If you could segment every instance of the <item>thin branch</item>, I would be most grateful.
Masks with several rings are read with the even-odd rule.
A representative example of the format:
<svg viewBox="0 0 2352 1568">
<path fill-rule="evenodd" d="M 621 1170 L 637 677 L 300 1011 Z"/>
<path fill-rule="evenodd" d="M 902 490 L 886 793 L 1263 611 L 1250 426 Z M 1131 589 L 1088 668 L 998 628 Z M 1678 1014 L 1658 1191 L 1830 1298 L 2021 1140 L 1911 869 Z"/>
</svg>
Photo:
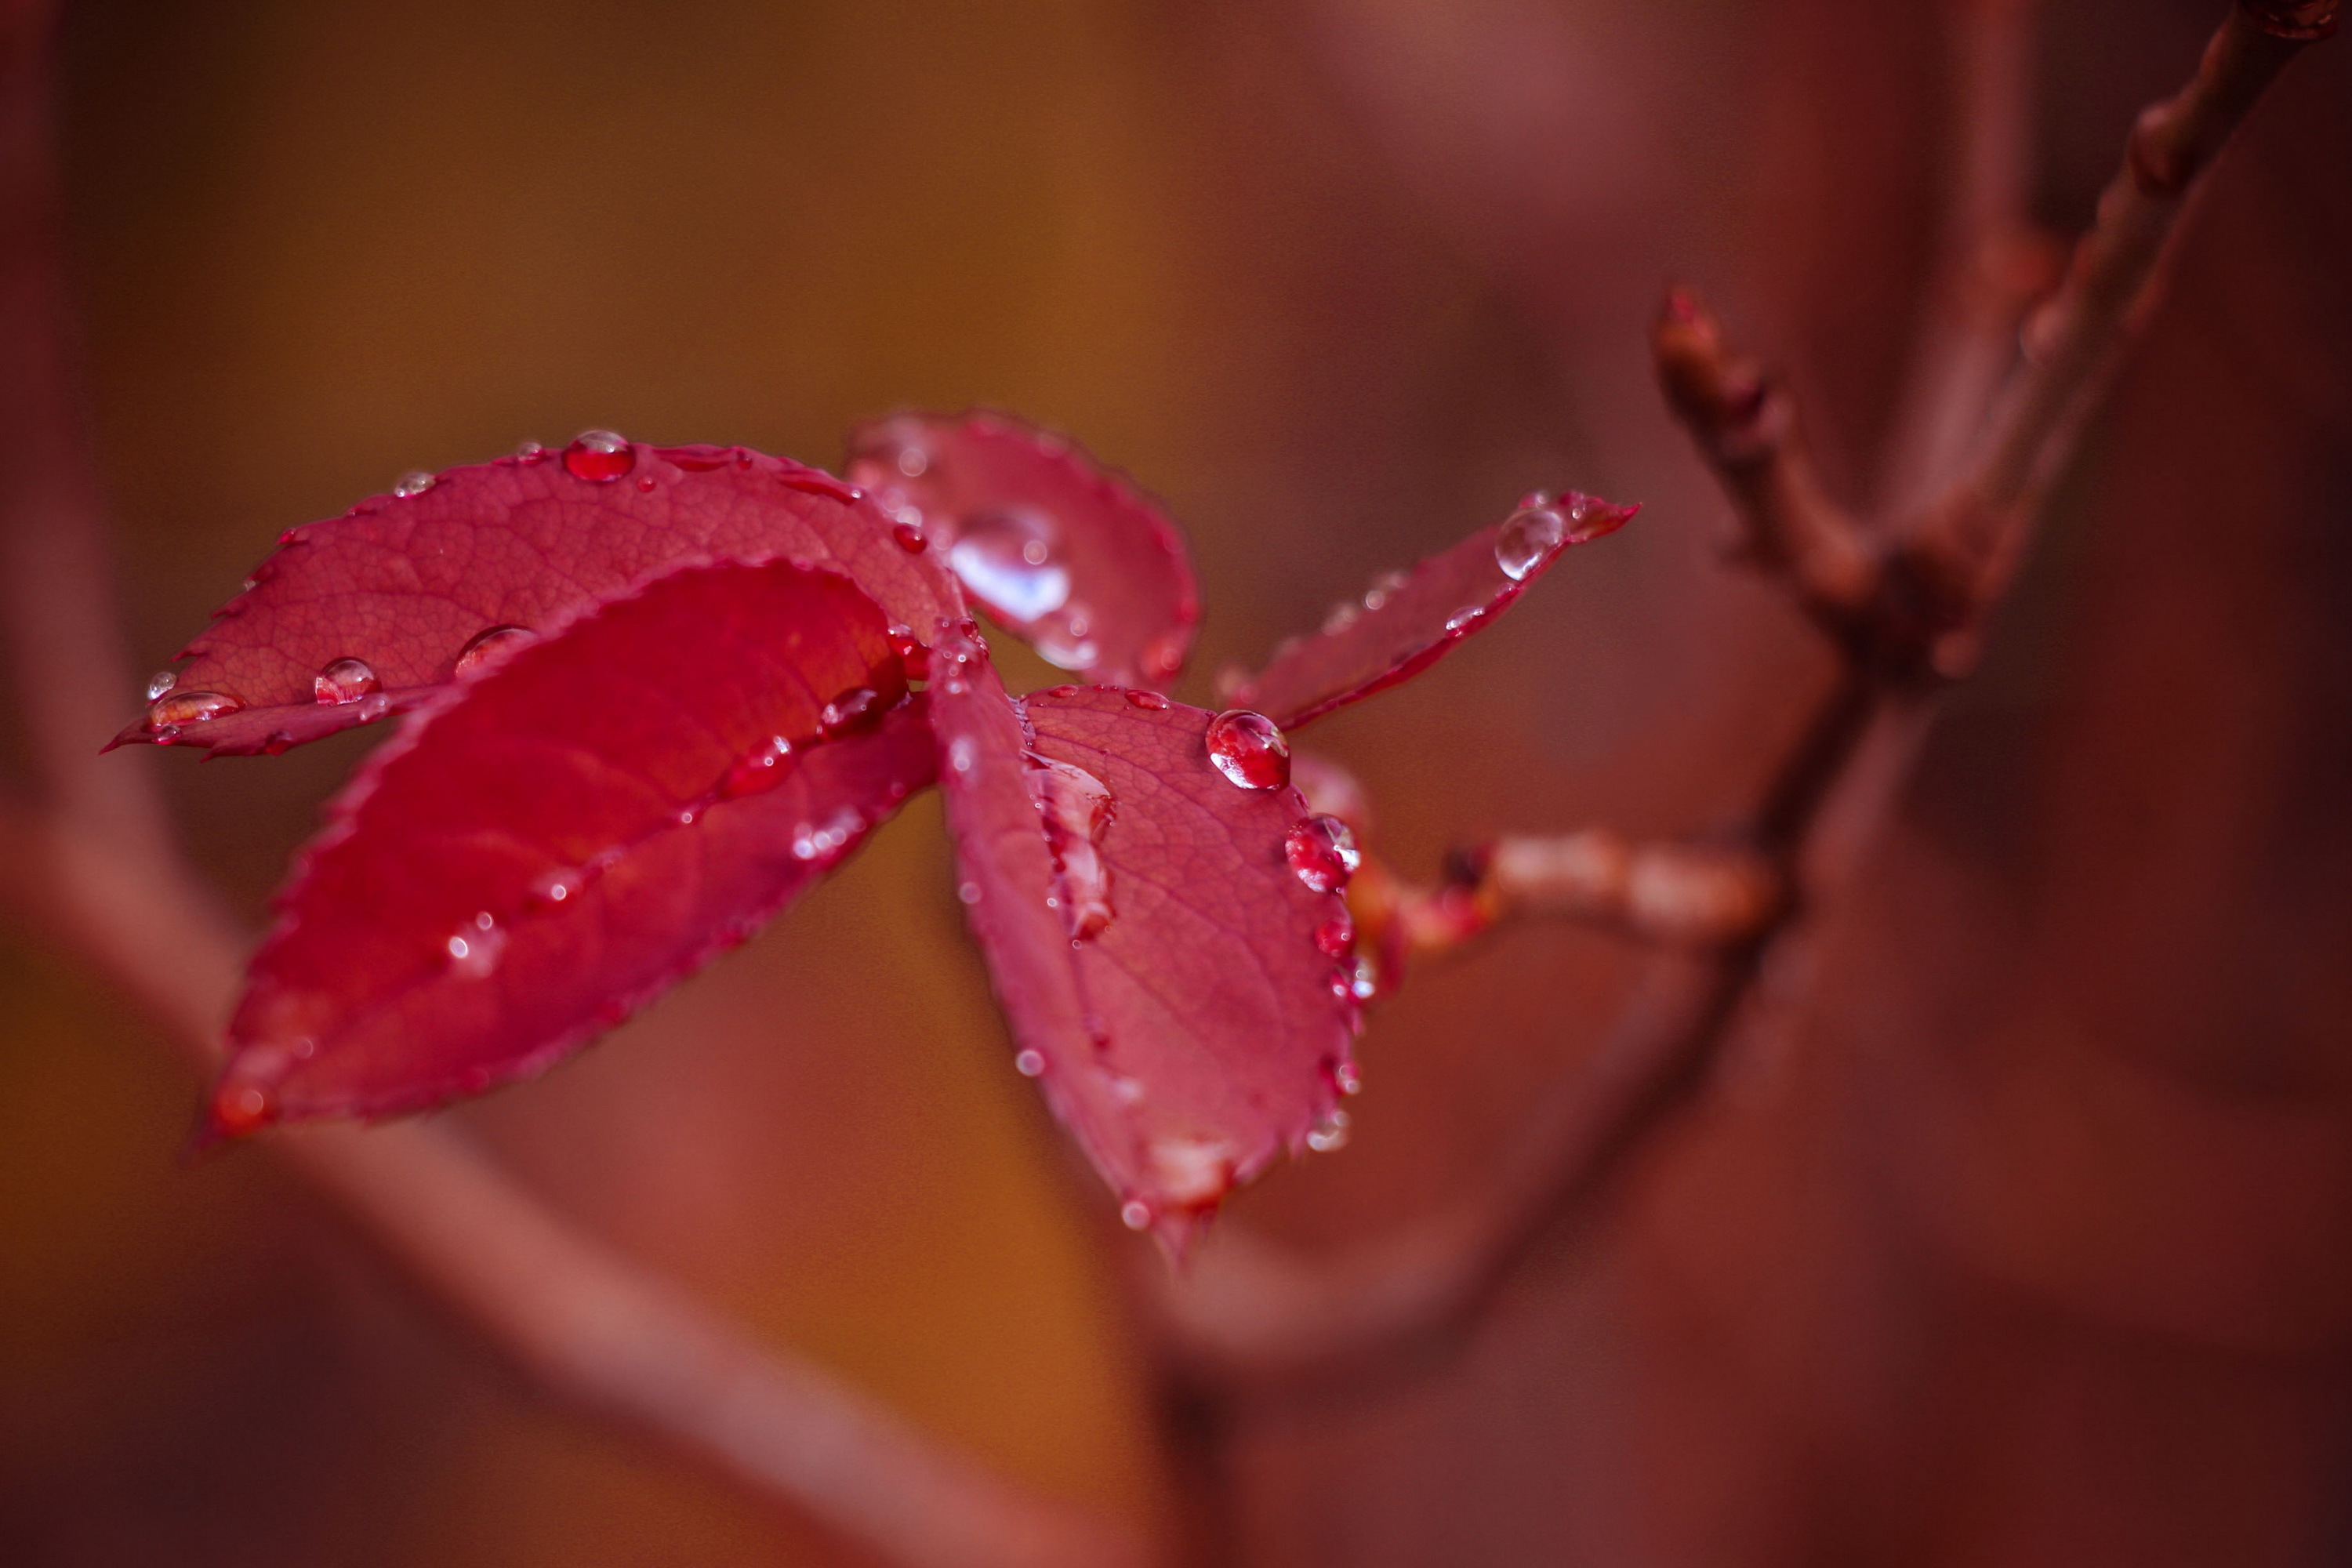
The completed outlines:
<svg viewBox="0 0 2352 1568">
<path fill-rule="evenodd" d="M 2200 174 L 2299 42 L 2332 27 L 2333 5 L 2245 3 L 2225 21 L 2189 89 L 2142 117 L 2126 164 L 2060 295 L 2042 314 L 2038 361 L 1997 407 L 1964 497 L 1972 514 L 2001 520 L 1997 532 L 1953 534 L 1957 511 L 1946 506 L 1906 543 L 1902 572 L 1880 574 L 1858 528 L 1822 496 L 1792 439 L 1794 420 L 1779 391 L 1726 349 L 1715 322 L 1687 295 L 1672 298 L 1654 340 L 1667 392 L 1739 510 L 1753 547 L 1851 656 L 1848 670 L 1808 721 L 1754 810 L 1745 839 L 1791 890 L 1753 938 L 1703 953 L 1662 952 L 1635 1005 L 1593 1056 L 1539 1096 L 1508 1156 L 1474 1194 L 1432 1218 L 1331 1259 L 1307 1261 L 1227 1230 L 1187 1279 L 1160 1287 L 1156 1302 L 1172 1348 L 1169 1381 L 1196 1402 L 1210 1389 L 1229 1404 L 1355 1386 L 1458 1339 L 1540 1238 L 1586 1208 L 1665 1119 L 1706 1080 L 1778 945 L 1799 938 L 1803 907 L 1838 882 L 1883 821 L 1936 710 L 1936 687 L 1884 656 L 1890 637 L 1932 616 L 1945 631 L 1979 625 L 2005 584 L 1995 553 L 2014 554 L 2105 382 L 2102 374 L 2137 324 L 2178 216 Z M 1970 375 L 1929 370 L 1933 395 L 1960 402 Z M 1937 551 L 1975 570 L 1939 581 L 1921 566 Z"/>
<path fill-rule="evenodd" d="M 1845 641 L 1865 634 L 1864 621 L 1880 595 L 1880 565 L 1852 518 L 1827 495 L 1812 468 L 1789 391 L 1753 362 L 1729 352 L 1718 321 L 1693 289 L 1670 289 L 1652 331 L 1654 355 L 1664 395 L 1734 503 L 1742 529 L 1741 554 L 1753 564 L 1785 580 L 1800 604 L 1835 637 Z"/>
<path fill-rule="evenodd" d="M 767 1505 L 785 1504 L 907 1568 L 1142 1565 L 1150 1554 L 1127 1533 L 1007 1485 L 808 1362 L 758 1343 L 552 1215 L 446 1130 L 414 1123 L 369 1130 L 329 1129 L 272 1138 L 263 1146 L 332 1201 L 357 1232 L 464 1330 L 555 1401 L 681 1455 Z M 98 756 L 98 742 L 133 690 L 107 582 L 100 502 L 73 379 L 52 147 L 53 16 L 46 5 L 0 0 L 0 424 L 16 438 L 0 492 L 0 615 L 47 807 L 0 805 L 0 900 L 19 921 L 89 965 L 155 1017 L 199 1070 L 212 1070 L 247 943 L 176 853 L 143 756 Z"/>
</svg>

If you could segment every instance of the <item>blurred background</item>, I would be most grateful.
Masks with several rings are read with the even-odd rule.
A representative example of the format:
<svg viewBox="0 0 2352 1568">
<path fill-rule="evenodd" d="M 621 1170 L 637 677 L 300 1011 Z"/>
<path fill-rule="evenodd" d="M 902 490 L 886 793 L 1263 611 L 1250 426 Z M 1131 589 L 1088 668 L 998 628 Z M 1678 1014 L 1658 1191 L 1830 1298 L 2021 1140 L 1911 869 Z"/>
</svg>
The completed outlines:
<svg viewBox="0 0 2352 1568">
<path fill-rule="evenodd" d="M 134 647 L 158 668 L 287 529 L 428 469 L 604 425 L 651 440 L 740 442 L 833 467 L 851 420 L 895 407 L 994 404 L 1068 430 L 1163 497 L 1192 534 L 1208 614 L 1185 697 L 1385 570 L 1502 515 L 1524 489 L 1572 485 L 1649 506 L 1431 675 L 1312 732 L 1370 787 L 1382 852 L 1425 876 L 1449 844 L 1504 830 L 1699 831 L 1737 808 L 1832 665 L 1773 592 L 1721 566 L 1727 518 L 1654 395 L 1643 328 L 1670 277 L 1706 287 L 1738 337 L 1791 370 L 1832 482 L 1868 497 L 1926 272 L 1950 144 L 1939 7 L 1835 0 L 1074 0 L 1048 4 L 72 0 L 68 8 L 68 200 L 93 407 Z M 2219 174 L 2109 421 L 1862 880 L 1772 986 L 1704 1100 L 1519 1280 L 1461 1357 L 1356 1397 L 1249 1423 L 1232 1450 L 1248 1561 L 1267 1563 L 2312 1563 L 2352 1562 L 2352 40 L 2298 63 Z M 146 1023 L 64 958 L 9 933 L 0 958 L 0 1560 L 34 1564 L 850 1563 L 861 1559 L 544 1405 L 372 1262 L 323 1206 L 249 1150 L 181 1164 L 198 1085 Z M 1066 1180 L 962 932 L 929 799 L 766 934 L 547 1079 L 450 1113 L 556 1210 L 1035 1487 L 1149 1524 L 1169 1510 L 1145 1382 L 1100 1250 L 1102 1194 Z M 1475 1184 L 1532 1086 L 1572 1067 L 1623 998 L 1640 954 L 1606 934 L 1520 929 L 1413 981 L 1372 1023 L 1354 1142 L 1242 1195 L 1229 1220 L 1318 1247 L 1372 1235 Z M 2185 80 L 2219 0 L 2078 0 L 2043 21 L 2037 216 L 2079 227 L 2138 107 Z M 264 761 L 158 757 L 192 853 L 251 919 L 373 731 Z"/>
</svg>

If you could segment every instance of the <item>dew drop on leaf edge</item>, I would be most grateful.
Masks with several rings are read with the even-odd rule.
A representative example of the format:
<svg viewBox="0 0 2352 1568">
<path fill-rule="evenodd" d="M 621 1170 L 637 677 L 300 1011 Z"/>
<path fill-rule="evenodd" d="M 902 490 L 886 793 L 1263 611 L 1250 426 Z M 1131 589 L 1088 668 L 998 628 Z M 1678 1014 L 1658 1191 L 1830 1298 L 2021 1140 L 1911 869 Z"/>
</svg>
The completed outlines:
<svg viewBox="0 0 2352 1568">
<path fill-rule="evenodd" d="M 1246 710 L 1234 709 L 1217 714 L 1210 723 L 1203 742 L 1211 761 L 1228 780 L 1238 787 L 1261 790 L 1281 787 L 1289 782 L 1291 771 L 1289 746 L 1278 728 L 1264 715 Z"/>
<path fill-rule="evenodd" d="M 353 657 L 346 657 L 329 662 L 313 679 L 313 692 L 316 702 L 322 705 L 339 706 L 355 702 L 381 689 L 381 682 L 374 669 L 363 660 Z"/>
<path fill-rule="evenodd" d="M 565 469 L 573 477 L 591 483 L 610 483 L 626 475 L 634 468 L 636 459 L 635 449 L 625 438 L 609 430 L 591 430 L 583 432 L 566 447 L 562 459 Z"/>
</svg>

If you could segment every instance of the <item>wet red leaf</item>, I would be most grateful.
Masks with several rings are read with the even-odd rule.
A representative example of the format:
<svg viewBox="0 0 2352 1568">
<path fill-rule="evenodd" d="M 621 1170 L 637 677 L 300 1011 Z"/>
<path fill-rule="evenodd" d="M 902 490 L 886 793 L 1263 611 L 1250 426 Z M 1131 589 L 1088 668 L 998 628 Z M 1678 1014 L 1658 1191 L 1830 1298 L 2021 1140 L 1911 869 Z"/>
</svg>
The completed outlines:
<svg viewBox="0 0 2352 1568">
<path fill-rule="evenodd" d="M 237 1132 L 278 1117 L 385 1113 L 424 1107 L 541 1070 L 747 934 L 835 864 L 912 791 L 930 782 L 934 752 L 919 695 L 910 700 L 882 611 L 844 576 L 780 562 L 691 565 L 595 607 L 487 672 L 447 690 L 371 759 L 301 858 L 230 1028 L 232 1059 L 214 1104 L 215 1129 Z M 794 754 L 773 767 L 780 735 Z"/>
<path fill-rule="evenodd" d="M 1232 703 L 1264 713 L 1283 729 L 1291 729 L 1417 674 L 1498 616 L 1569 547 L 1612 533 L 1637 511 L 1571 491 L 1554 502 L 1531 495 L 1510 519 L 1479 531 L 1444 552 L 1426 558 L 1409 570 L 1377 580 L 1360 600 L 1349 600 L 1333 610 L 1321 629 L 1278 647 L 1267 667 L 1227 693 Z"/>
<path fill-rule="evenodd" d="M 846 571 L 896 624 L 922 627 L 961 613 L 959 592 L 939 562 L 898 549 L 887 520 L 839 479 L 791 461 L 727 447 L 658 447 L 611 440 L 447 470 L 415 492 L 377 498 L 338 518 L 295 530 L 188 648 L 173 693 L 116 739 L 204 747 L 216 755 L 274 752 L 418 705 L 451 679 L 463 651 L 486 630 L 507 625 L 541 631 L 584 605 L 688 560 L 798 557 Z M 321 672 L 341 659 L 360 659 L 378 690 L 356 695 L 349 683 L 321 690 Z M 200 710 L 199 693 L 222 693 L 236 710 L 172 725 L 173 704 Z"/>
<path fill-rule="evenodd" d="M 1349 1053 L 1357 1005 L 1348 993 L 1346 963 L 1318 946 L 1318 933 L 1345 918 L 1339 896 L 1310 890 L 1286 863 L 1285 839 L 1308 813 L 1294 788 L 1239 788 L 1211 766 L 1203 743 L 1212 715 L 1144 692 L 1063 687 L 1011 703 L 983 653 L 957 665 L 934 663 L 933 719 L 941 744 L 940 777 L 958 847 L 961 893 L 1022 1055 L 1019 1066 L 1038 1076 L 1050 1104 L 1123 1202 L 1125 1218 L 1179 1250 L 1231 1187 L 1260 1173 L 1280 1151 L 1341 1141 L 1337 1086 L 1353 1079 Z"/>
<path fill-rule="evenodd" d="M 1055 664 L 1091 679 L 1149 687 L 1164 686 L 1181 671 L 1199 615 L 1193 575 L 1181 536 L 1162 512 L 1122 476 L 1105 468 L 1068 440 L 1001 415 L 983 413 L 957 417 L 909 414 L 864 424 L 852 433 L 848 473 L 901 522 L 906 542 L 948 560 L 973 601 Z"/>
</svg>

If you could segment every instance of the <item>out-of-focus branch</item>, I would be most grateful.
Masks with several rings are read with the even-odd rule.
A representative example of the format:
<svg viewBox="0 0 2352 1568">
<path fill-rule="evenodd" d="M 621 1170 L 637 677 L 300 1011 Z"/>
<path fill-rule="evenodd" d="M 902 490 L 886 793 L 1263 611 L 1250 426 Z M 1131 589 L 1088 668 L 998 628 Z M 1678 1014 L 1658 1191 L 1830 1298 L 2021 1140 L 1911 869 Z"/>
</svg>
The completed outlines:
<svg viewBox="0 0 2352 1568">
<path fill-rule="evenodd" d="M 1726 348 L 1715 320 L 1685 291 L 1671 296 L 1654 336 L 1662 383 L 1739 512 L 1751 552 L 1846 649 L 1849 667 L 1801 731 L 1753 811 L 1742 838 L 1766 868 L 1770 908 L 1751 933 L 1706 951 L 1662 951 L 1638 1003 L 1598 1051 L 1538 1097 L 1509 1152 L 1479 1189 L 1433 1218 L 1333 1259 L 1309 1262 L 1226 1232 L 1186 1279 L 1157 1292 L 1171 1351 L 1170 1378 L 1197 1402 L 1213 1393 L 1232 1404 L 1361 1382 L 1462 1332 L 1537 1241 L 1601 1191 L 1718 1058 L 1774 950 L 1883 820 L 1936 706 L 1925 661 L 1980 623 L 2006 584 L 2005 571 L 2105 384 L 2103 373 L 2137 323 L 2176 222 L 2195 182 L 2269 80 L 2305 41 L 2332 30 L 2336 5 L 2240 0 L 2182 95 L 2143 114 L 2118 176 L 2061 290 L 2028 333 L 2035 362 L 1995 405 L 1965 479 L 1904 537 L 1887 569 L 1862 530 L 1823 496 L 1803 458 L 1784 393 Z M 1613 839 L 1584 835 L 1516 852 L 1516 873 L 1570 907 L 1603 908 L 1627 882 Z M 1960 0 L 1982 58 L 1969 66 L 1971 113 L 2023 113 L 2018 0 Z M 2023 163 L 2011 129 L 1978 125 L 1953 233 L 1991 232 L 2014 205 Z M 1932 416 L 1914 422 L 1912 439 L 1936 449 L 1983 418 L 1984 367 L 1960 363 L 1985 351 L 1963 345 L 1940 367 L 1932 351 L 1918 379 Z M 1890 465 L 1891 473 L 1932 472 L 1941 453 L 1929 448 Z"/>
<path fill-rule="evenodd" d="M 2142 112 L 2128 138 L 2123 166 L 2101 197 L 2094 227 L 2077 245 L 2059 292 L 2032 316 L 2024 331 L 2029 364 L 1994 406 L 1960 480 L 1915 522 L 1902 546 L 1906 574 L 1947 620 L 1958 624 L 1978 616 L 2004 584 L 2041 497 L 2071 463 L 2119 354 L 2152 303 L 2167 247 L 2203 174 L 2272 80 L 2311 41 L 2334 31 L 2336 4 L 2240 0 L 2210 42 L 2193 79 L 2179 94 Z"/>
<path fill-rule="evenodd" d="M 907 1568 L 1142 1565 L 1150 1554 L 1128 1534 L 1008 1485 L 808 1363 L 759 1344 L 553 1216 L 448 1131 L 414 1124 L 281 1134 L 264 1145 L 334 1204 L 352 1227 L 443 1312 L 550 1398 L 683 1456 L 769 1505 L 785 1505 Z M 0 0 L 0 425 L 13 438 L 0 489 L 0 615 L 44 805 L 0 805 L 0 904 L 22 925 L 84 963 L 157 1020 L 200 1071 L 213 1068 L 246 943 L 174 850 L 144 755 L 97 752 L 133 686 L 109 592 L 100 500 L 73 374 L 52 148 L 53 14 L 47 4 Z"/>
<path fill-rule="evenodd" d="M 1921 331 L 1887 446 L 1888 467 L 1880 489 L 1884 515 L 1906 517 L 1954 477 L 1979 430 L 1987 407 L 2015 362 L 2018 327 L 2030 305 L 2055 283 L 2063 255 L 2055 239 L 2034 229 L 2029 220 L 2033 30 L 2041 0 L 1955 0 L 1946 7 L 1958 157 L 1948 173 L 1937 259 L 1928 287 Z"/>
</svg>

